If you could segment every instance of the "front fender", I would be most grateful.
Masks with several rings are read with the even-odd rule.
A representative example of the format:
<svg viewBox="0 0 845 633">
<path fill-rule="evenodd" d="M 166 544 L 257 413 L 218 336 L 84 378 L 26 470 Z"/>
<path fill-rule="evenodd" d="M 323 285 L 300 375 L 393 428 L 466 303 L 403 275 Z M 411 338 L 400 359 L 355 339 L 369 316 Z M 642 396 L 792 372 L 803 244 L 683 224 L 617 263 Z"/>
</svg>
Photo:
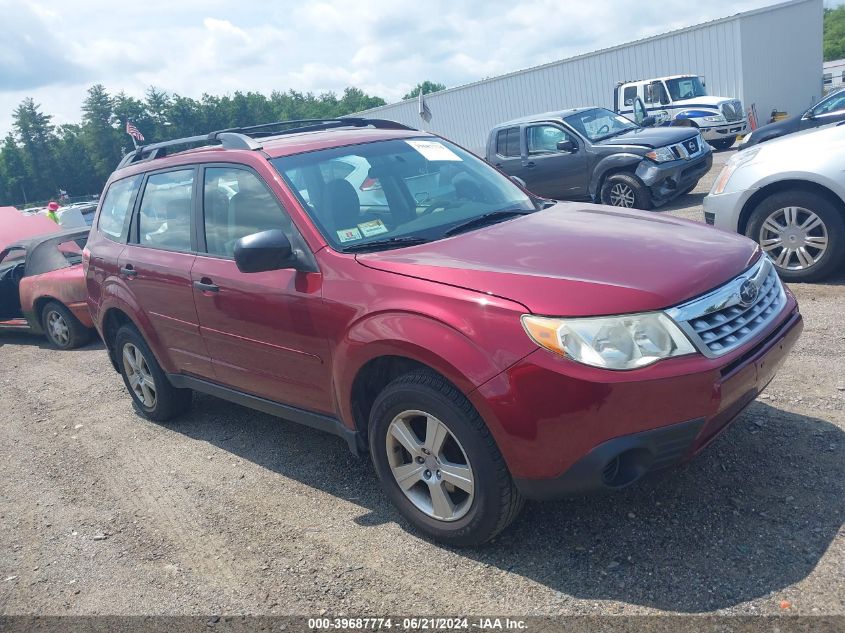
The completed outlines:
<svg viewBox="0 0 845 633">
<path fill-rule="evenodd" d="M 601 183 L 608 172 L 629 168 L 632 173 L 635 171 L 637 165 L 642 161 L 643 157 L 634 153 L 626 152 L 611 154 L 601 159 L 596 165 L 593 171 L 589 191 L 590 195 L 593 199 L 597 199 Z"/>
</svg>

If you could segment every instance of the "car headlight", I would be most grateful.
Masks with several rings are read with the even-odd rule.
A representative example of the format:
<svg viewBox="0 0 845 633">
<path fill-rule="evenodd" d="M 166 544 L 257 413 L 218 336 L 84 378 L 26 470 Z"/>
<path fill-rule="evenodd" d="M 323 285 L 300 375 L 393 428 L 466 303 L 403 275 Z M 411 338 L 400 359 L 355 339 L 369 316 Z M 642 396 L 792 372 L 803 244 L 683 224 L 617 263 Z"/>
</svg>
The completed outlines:
<svg viewBox="0 0 845 633">
<path fill-rule="evenodd" d="M 675 323 L 662 312 L 655 312 L 608 317 L 584 318 L 551 318 L 523 314 L 522 323 L 529 337 L 542 347 L 583 364 L 606 369 L 627 370 L 643 367 L 663 359 L 693 353 L 697 350 Z"/>
<path fill-rule="evenodd" d="M 738 168 L 752 161 L 760 151 L 760 147 L 754 147 L 739 151 L 731 157 L 725 165 L 716 179 L 710 191 L 710 195 L 718 195 L 724 192 L 732 176 Z"/>
<path fill-rule="evenodd" d="M 708 116 L 703 118 L 704 121 L 711 122 L 726 122 L 725 116 L 721 115 L 715 115 L 713 116 Z"/>
<path fill-rule="evenodd" d="M 669 147 L 659 147 L 645 154 L 646 157 L 655 162 L 660 163 L 672 161 L 679 158 L 673 153 Z"/>
</svg>

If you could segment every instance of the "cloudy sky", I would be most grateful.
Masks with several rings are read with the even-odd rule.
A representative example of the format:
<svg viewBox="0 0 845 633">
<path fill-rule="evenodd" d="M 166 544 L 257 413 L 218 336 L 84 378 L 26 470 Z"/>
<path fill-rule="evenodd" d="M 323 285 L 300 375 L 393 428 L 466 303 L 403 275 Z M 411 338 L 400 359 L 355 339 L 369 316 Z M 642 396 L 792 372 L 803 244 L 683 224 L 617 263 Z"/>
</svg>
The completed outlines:
<svg viewBox="0 0 845 633">
<path fill-rule="evenodd" d="M 692 3 L 685 0 L 595 0 L 571 2 L 556 0 L 414 0 L 296 0 L 145 0 L 131 3 L 112 0 L 0 0 L 0 136 L 10 130 L 12 109 L 25 97 L 32 96 L 57 123 L 78 121 L 86 88 L 99 81 L 112 93 L 122 90 L 140 98 L 149 85 L 188 96 L 254 90 L 340 91 L 351 84 L 393 102 L 424 78 L 452 86 L 617 44 L 770 4 L 773 0 L 700 0 Z"/>
</svg>

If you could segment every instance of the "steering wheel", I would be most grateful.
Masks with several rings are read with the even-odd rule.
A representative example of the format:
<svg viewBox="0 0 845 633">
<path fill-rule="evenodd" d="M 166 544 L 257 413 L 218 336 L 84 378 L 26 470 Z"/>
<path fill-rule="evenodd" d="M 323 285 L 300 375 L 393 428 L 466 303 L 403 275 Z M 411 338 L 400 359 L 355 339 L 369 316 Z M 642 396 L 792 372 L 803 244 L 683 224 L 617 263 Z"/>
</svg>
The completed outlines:
<svg viewBox="0 0 845 633">
<path fill-rule="evenodd" d="M 16 286 L 19 285 L 24 276 L 25 272 L 25 263 L 20 263 L 13 268 L 11 274 L 11 280 Z"/>
<path fill-rule="evenodd" d="M 600 135 L 609 132 L 609 128 L 610 129 L 608 124 L 604 124 L 597 130 L 597 134 Z"/>
</svg>

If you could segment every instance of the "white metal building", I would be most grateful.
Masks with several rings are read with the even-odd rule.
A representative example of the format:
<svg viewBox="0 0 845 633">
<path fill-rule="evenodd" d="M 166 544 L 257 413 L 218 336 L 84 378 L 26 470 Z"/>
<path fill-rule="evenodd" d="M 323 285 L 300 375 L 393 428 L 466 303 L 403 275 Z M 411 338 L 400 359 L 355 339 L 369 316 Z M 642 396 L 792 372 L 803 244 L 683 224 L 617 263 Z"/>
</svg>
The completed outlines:
<svg viewBox="0 0 845 633">
<path fill-rule="evenodd" d="M 390 119 L 441 134 L 478 153 L 483 153 L 488 131 L 495 124 L 518 117 L 565 108 L 592 105 L 613 108 L 613 89 L 618 81 L 687 73 L 705 76 L 708 94 L 740 98 L 746 110 L 755 103 L 759 124 L 765 123 L 773 109 L 795 113 L 804 110 L 822 95 L 822 40 L 823 0 L 793 0 L 641 40 L 426 95 L 425 103 L 431 112 L 431 120 L 427 123 L 420 118 L 418 101 L 414 99 L 369 110 L 367 116 Z"/>
<path fill-rule="evenodd" d="M 841 88 L 845 83 L 845 59 L 839 59 L 823 63 L 823 84 L 825 92 L 829 92 Z"/>
</svg>

